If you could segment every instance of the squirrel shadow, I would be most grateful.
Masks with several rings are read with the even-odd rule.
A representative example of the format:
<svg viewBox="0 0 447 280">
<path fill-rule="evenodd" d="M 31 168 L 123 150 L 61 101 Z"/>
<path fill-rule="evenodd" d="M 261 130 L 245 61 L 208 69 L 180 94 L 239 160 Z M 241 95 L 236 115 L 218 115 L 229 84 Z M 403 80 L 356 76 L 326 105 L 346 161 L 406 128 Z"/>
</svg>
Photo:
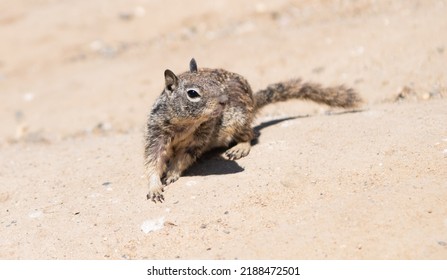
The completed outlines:
<svg viewBox="0 0 447 280">
<path fill-rule="evenodd" d="M 184 176 L 198 176 L 217 175 L 236 174 L 245 170 L 236 161 L 232 160 L 227 160 L 221 156 L 228 148 L 217 148 L 205 153 L 198 161 L 185 171 Z M 310 116 L 308 115 L 304 116 L 290 117 L 268 121 L 260 124 L 254 127 L 255 137 L 251 142 L 252 146 L 256 145 L 258 142 L 258 138 L 261 134 L 261 130 L 267 127 L 286 121 L 301 118 L 305 118 Z"/>
<path fill-rule="evenodd" d="M 251 141 L 252 146 L 256 145 L 261 134 L 261 130 L 270 126 L 275 125 L 282 122 L 291 120 L 309 118 L 313 116 L 308 114 L 308 115 L 295 116 L 291 117 L 287 117 L 279 119 L 272 120 L 264 122 L 254 127 L 255 138 Z M 367 110 L 365 109 L 353 109 L 351 110 L 347 110 L 335 112 L 329 111 L 324 114 L 326 115 L 340 115 L 356 113 L 363 112 Z"/>
<path fill-rule="evenodd" d="M 206 153 L 194 164 L 189 168 L 185 172 L 184 176 L 199 176 L 218 175 L 233 174 L 245 171 L 237 162 L 223 158 L 221 155 L 226 149 L 215 149 Z"/>
<path fill-rule="evenodd" d="M 258 144 L 259 141 L 258 140 L 261 135 L 261 130 L 270 126 L 272 126 L 282 122 L 291 120 L 310 117 L 310 115 L 305 115 L 301 116 L 287 117 L 284 118 L 267 121 L 262 123 L 258 125 L 253 128 L 255 134 L 255 138 L 252 140 L 251 145 L 253 146 L 257 144 Z"/>
</svg>

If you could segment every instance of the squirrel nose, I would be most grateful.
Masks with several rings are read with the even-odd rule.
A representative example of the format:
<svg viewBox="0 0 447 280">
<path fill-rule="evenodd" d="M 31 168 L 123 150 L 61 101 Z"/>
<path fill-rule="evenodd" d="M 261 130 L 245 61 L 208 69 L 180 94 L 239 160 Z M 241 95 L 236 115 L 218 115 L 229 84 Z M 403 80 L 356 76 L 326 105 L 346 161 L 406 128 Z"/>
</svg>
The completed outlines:
<svg viewBox="0 0 447 280">
<path fill-rule="evenodd" d="M 226 95 L 222 95 L 220 96 L 219 96 L 218 100 L 219 104 L 224 105 L 226 104 L 228 100 L 228 96 Z"/>
</svg>

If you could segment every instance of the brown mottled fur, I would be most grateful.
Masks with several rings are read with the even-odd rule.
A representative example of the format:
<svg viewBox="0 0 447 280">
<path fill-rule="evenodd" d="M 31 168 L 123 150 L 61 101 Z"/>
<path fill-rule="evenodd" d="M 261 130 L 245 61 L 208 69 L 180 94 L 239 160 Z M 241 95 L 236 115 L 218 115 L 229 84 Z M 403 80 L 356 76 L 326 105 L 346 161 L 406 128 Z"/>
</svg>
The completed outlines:
<svg viewBox="0 0 447 280">
<path fill-rule="evenodd" d="M 224 157 L 231 160 L 235 160 L 248 155 L 254 135 L 252 124 L 256 111 L 269 104 L 294 98 L 299 99 L 307 99 L 332 106 L 348 108 L 353 108 L 361 104 L 361 98 L 354 90 L 343 86 L 323 88 L 320 84 L 302 83 L 300 79 L 273 84 L 253 94 L 249 84 L 242 76 L 222 69 L 197 69 L 196 61 L 192 59 L 190 63 L 190 70 L 177 76 L 170 70 L 165 70 L 165 88 L 154 104 L 148 120 L 145 138 L 145 162 L 149 184 L 148 199 L 162 202 L 164 198 L 162 193 L 164 186 L 176 181 L 185 170 L 199 157 L 205 152 L 217 147 L 229 147 L 231 143 L 236 143 L 224 153 Z"/>
</svg>

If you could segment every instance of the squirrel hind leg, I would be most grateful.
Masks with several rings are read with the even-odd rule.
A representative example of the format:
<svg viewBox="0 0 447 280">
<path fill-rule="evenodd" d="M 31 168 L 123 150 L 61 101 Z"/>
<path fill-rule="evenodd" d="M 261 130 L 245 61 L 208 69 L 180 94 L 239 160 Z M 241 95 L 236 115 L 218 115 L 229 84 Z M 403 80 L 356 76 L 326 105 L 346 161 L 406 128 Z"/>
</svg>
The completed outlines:
<svg viewBox="0 0 447 280">
<path fill-rule="evenodd" d="M 225 136 L 230 136 L 232 142 L 236 144 L 228 149 L 222 156 L 227 159 L 232 160 L 236 160 L 246 156 L 249 154 L 251 147 L 251 141 L 254 139 L 255 135 L 253 128 L 251 127 L 252 119 L 252 112 L 245 114 L 245 117 L 238 117 L 238 115 L 233 113 L 231 120 L 226 123 L 225 127 L 221 130 L 221 134 Z M 230 143 L 226 143 L 225 147 L 226 146 Z"/>
<path fill-rule="evenodd" d="M 227 150 L 226 151 L 223 155 L 226 159 L 232 160 L 236 160 L 246 156 L 249 154 L 251 148 L 251 144 L 249 140 L 248 142 L 240 142 L 235 145 Z"/>
</svg>

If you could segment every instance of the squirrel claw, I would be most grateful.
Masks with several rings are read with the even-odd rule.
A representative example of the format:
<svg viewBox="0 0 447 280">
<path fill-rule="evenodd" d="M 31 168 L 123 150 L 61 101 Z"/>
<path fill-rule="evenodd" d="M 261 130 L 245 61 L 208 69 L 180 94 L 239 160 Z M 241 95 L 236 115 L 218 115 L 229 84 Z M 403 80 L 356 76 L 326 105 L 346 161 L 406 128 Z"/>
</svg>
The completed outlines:
<svg viewBox="0 0 447 280">
<path fill-rule="evenodd" d="M 149 191 L 149 192 L 146 197 L 148 199 L 146 200 L 151 200 L 155 203 L 159 202 L 162 203 L 164 202 L 164 197 L 162 193 L 164 191 L 163 188 L 159 188 L 159 189 L 152 191 L 153 190 Z"/>
<path fill-rule="evenodd" d="M 229 149 L 224 153 L 224 157 L 230 160 L 235 160 L 239 159 L 248 155 L 250 151 L 250 144 L 246 142 L 241 142 L 243 143 L 239 143 L 235 146 Z"/>
</svg>

